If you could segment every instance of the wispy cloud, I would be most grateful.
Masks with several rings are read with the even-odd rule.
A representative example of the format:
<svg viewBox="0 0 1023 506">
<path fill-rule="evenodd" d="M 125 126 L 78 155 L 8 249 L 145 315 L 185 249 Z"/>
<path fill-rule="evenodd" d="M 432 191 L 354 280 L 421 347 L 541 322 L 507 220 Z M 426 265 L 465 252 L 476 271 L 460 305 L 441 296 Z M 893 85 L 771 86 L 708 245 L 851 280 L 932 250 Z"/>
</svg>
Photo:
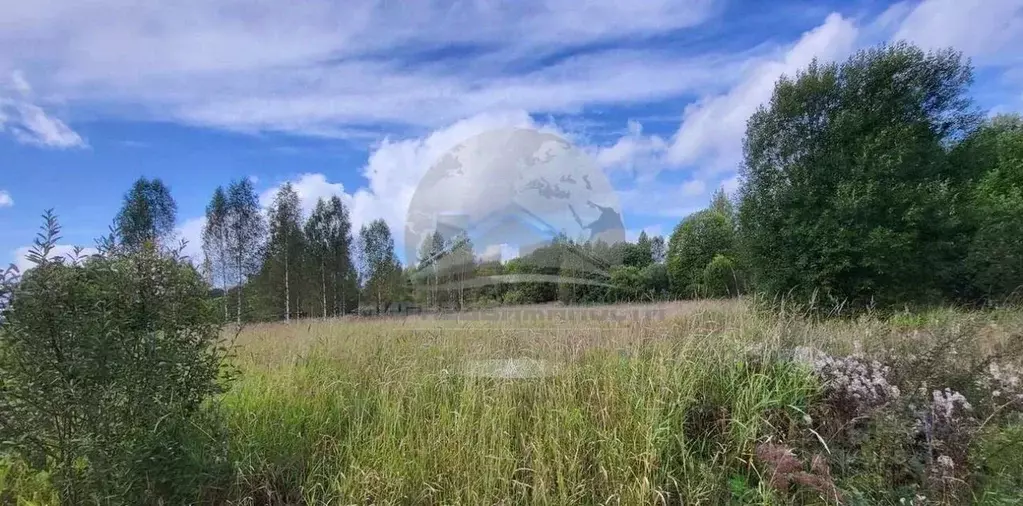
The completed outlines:
<svg viewBox="0 0 1023 506">
<path fill-rule="evenodd" d="M 15 139 L 22 143 L 59 149 L 85 147 L 85 141 L 61 120 L 45 112 L 42 107 L 33 103 L 33 90 L 21 71 L 16 70 L 10 73 L 9 85 L 0 87 L 0 131 L 10 130 Z M 9 97 L 5 97 L 5 89 L 12 91 Z"/>
<path fill-rule="evenodd" d="M 479 113 L 520 108 L 535 113 L 577 111 L 591 105 L 642 102 L 715 88 L 728 73 L 737 74 L 741 59 L 731 55 L 687 56 L 673 49 L 608 49 L 621 39 L 639 40 L 698 25 L 719 11 L 719 0 L 600 0 L 583 4 L 561 0 L 530 0 L 512 3 L 472 2 L 395 2 L 310 0 L 299 4 L 272 3 L 240 4 L 225 0 L 170 5 L 109 0 L 73 5 L 51 0 L 10 5 L 0 23 L 0 69 L 22 69 L 20 76 L 30 78 L 41 96 L 58 96 L 73 103 L 101 104 L 120 115 L 128 107 L 133 114 L 234 130 L 272 130 L 342 137 L 379 122 L 439 127 Z M 33 46 L 31 55 L 11 48 Z"/>
<path fill-rule="evenodd" d="M 14 201 L 9 192 L 5 190 L 0 190 L 0 208 L 11 207 L 14 205 Z"/>
</svg>

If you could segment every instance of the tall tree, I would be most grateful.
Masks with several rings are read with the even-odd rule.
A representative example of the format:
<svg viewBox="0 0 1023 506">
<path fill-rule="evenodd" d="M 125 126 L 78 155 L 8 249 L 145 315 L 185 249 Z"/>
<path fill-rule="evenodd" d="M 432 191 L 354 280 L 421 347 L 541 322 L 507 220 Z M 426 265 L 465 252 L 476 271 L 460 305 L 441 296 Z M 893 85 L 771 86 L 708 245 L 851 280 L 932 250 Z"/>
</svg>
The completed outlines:
<svg viewBox="0 0 1023 506">
<path fill-rule="evenodd" d="M 439 231 L 435 231 L 426 237 L 420 247 L 418 254 L 418 264 L 417 277 L 425 284 L 427 289 L 426 302 L 428 306 L 435 306 L 439 308 L 440 301 L 439 301 L 437 288 L 439 284 L 438 268 L 440 255 L 444 252 L 444 237 Z"/>
<path fill-rule="evenodd" d="M 664 237 L 659 235 L 652 238 L 651 241 L 651 255 L 654 263 L 662 263 L 665 261 L 666 251 L 666 246 Z"/>
<path fill-rule="evenodd" d="M 168 237 L 173 231 L 176 216 L 177 206 L 170 194 L 169 188 L 159 179 L 149 180 L 143 177 L 135 181 L 130 190 L 125 194 L 122 206 L 115 219 L 115 229 L 121 244 L 129 250 L 137 250 L 147 243 L 157 244 Z"/>
<path fill-rule="evenodd" d="M 402 271 L 394 250 L 394 242 L 389 228 L 383 220 L 378 219 L 362 227 L 360 232 L 361 251 L 367 290 L 374 299 L 376 306 L 376 312 L 386 311 L 392 301 L 392 296 L 396 294 Z"/>
<path fill-rule="evenodd" d="M 227 250 L 232 262 L 232 281 L 236 288 L 237 298 L 237 308 L 236 317 L 237 323 L 241 325 L 244 300 L 245 283 L 259 268 L 262 247 L 266 232 L 266 224 L 261 213 L 257 195 L 251 182 L 247 177 L 231 183 L 227 191 Z"/>
<path fill-rule="evenodd" d="M 711 201 L 710 208 L 718 212 L 729 219 L 730 221 L 735 219 L 735 210 L 732 202 L 722 187 L 717 190 L 712 197 Z"/>
<path fill-rule="evenodd" d="M 354 284 L 351 226 L 348 210 L 339 197 L 335 196 L 328 201 L 320 199 L 305 226 L 305 232 L 309 250 L 308 254 L 319 279 L 319 292 L 323 317 L 327 316 L 330 309 L 335 315 L 347 313 L 348 301 L 355 289 Z"/>
<path fill-rule="evenodd" d="M 979 120 L 966 94 L 973 71 L 952 49 L 928 53 L 903 42 L 861 51 L 841 65 L 813 63 L 794 78 L 784 77 L 776 83 L 772 99 L 749 119 L 745 141 L 739 211 L 739 224 L 747 255 L 742 263 L 752 269 L 756 286 L 765 292 L 811 300 L 816 292 L 837 303 L 881 306 L 933 299 L 951 265 L 956 264 L 954 240 L 962 201 L 955 167 L 949 163 L 948 148 Z"/>
<path fill-rule="evenodd" d="M 966 148 L 973 155 L 966 161 L 984 171 L 972 192 L 971 216 L 972 236 L 966 241 L 967 251 L 965 263 L 966 277 L 971 281 L 972 297 L 999 302 L 1013 295 L 1018 298 L 1023 296 L 1023 117 L 1016 115 L 996 116 L 989 120 L 968 139 Z"/>
<path fill-rule="evenodd" d="M 219 278 L 223 292 L 224 321 L 229 320 L 227 291 L 229 286 L 231 258 L 228 249 L 229 228 L 228 215 L 228 202 L 226 194 L 222 186 L 218 186 L 206 208 L 206 221 L 202 236 L 203 250 L 210 263 L 213 285 Z"/>
<path fill-rule="evenodd" d="M 269 228 L 269 238 L 266 249 L 266 259 L 264 266 L 269 276 L 269 284 L 271 300 L 283 294 L 283 307 L 277 307 L 278 313 L 283 310 L 285 320 L 290 321 L 292 313 L 299 310 L 297 298 L 299 291 L 293 288 L 299 273 L 298 267 L 303 264 L 304 238 L 302 226 L 302 216 L 299 196 L 290 183 L 286 183 L 280 187 L 268 212 Z"/>
</svg>

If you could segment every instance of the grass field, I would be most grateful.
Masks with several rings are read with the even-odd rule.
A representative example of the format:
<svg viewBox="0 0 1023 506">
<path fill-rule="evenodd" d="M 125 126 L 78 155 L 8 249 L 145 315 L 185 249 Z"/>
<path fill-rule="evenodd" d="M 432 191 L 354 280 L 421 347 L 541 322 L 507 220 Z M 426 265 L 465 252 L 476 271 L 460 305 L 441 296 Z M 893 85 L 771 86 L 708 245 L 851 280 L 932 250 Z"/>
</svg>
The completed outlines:
<svg viewBox="0 0 1023 506">
<path fill-rule="evenodd" d="M 249 326 L 237 336 L 234 362 L 240 375 L 192 441 L 201 504 L 914 504 L 1014 504 L 1023 480 L 1018 409 L 1011 374 L 989 374 L 992 363 L 1014 372 L 1023 317 L 1018 311 L 963 312 L 950 309 L 928 313 L 817 322 L 802 316 L 760 312 L 741 301 L 709 301 L 615 308 L 626 316 L 611 322 L 580 311 L 523 322 L 517 310 L 506 310 L 504 321 L 459 321 L 414 317 L 379 320 L 315 320 Z M 864 397 L 834 378 L 857 371 L 798 358 L 814 349 L 839 357 L 854 356 L 867 366 Z M 933 390 L 961 392 L 971 404 L 969 412 L 951 408 L 945 419 Z M 881 376 L 902 389 L 898 396 L 871 379 Z M 875 373 L 874 357 L 892 368 Z"/>
<path fill-rule="evenodd" d="M 754 458 L 765 441 L 782 442 L 804 453 L 829 455 L 836 485 L 843 495 L 829 500 L 864 503 L 925 495 L 925 484 L 899 483 L 884 471 L 874 475 L 862 472 L 885 455 L 856 455 L 884 449 L 845 443 L 812 416 L 827 399 L 820 380 L 806 364 L 783 360 L 784 351 L 807 345 L 839 356 L 909 357 L 930 363 L 907 382 L 955 375 L 1019 337 L 1021 318 L 1014 311 L 973 314 L 945 311 L 930 314 L 815 323 L 798 316 L 766 317 L 740 302 L 709 301 L 617 309 L 632 317 L 609 322 L 562 315 L 526 322 L 513 309 L 503 321 L 454 321 L 408 318 L 379 321 L 310 321 L 249 327 L 238 336 L 237 362 L 243 376 L 223 401 L 236 474 L 221 498 L 255 504 L 342 504 L 365 503 L 440 504 L 646 504 L 827 501 L 827 490 L 805 486 L 772 487 L 768 466 Z M 501 378 L 501 371 L 475 365 L 532 358 L 537 377 Z M 633 318 L 649 308 L 657 310 L 646 321 Z M 930 349 L 941 353 L 935 358 L 923 358 Z M 884 490 L 902 484 L 906 490 Z"/>
</svg>

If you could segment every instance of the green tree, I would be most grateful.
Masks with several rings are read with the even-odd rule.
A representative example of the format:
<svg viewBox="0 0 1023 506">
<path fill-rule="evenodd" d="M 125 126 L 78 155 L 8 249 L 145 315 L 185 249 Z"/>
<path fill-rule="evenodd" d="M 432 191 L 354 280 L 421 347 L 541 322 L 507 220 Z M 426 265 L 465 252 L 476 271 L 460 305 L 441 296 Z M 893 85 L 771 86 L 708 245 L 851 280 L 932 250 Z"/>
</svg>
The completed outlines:
<svg viewBox="0 0 1023 506">
<path fill-rule="evenodd" d="M 976 124 L 977 117 L 966 95 L 972 69 L 952 50 L 927 53 L 901 42 L 860 52 L 841 65 L 813 63 L 794 78 L 783 77 L 776 83 L 772 98 L 750 118 L 744 143 L 743 184 L 740 192 L 739 225 L 744 243 L 744 263 L 753 271 L 755 285 L 764 292 L 810 300 L 818 291 L 829 299 L 861 307 L 873 303 L 883 305 L 932 299 L 957 258 L 953 240 L 961 225 L 956 170 L 949 160 L 948 147 Z"/>
<path fill-rule="evenodd" d="M 308 248 L 307 255 L 319 281 L 315 283 L 321 304 L 322 315 L 326 317 L 330 311 L 335 315 L 345 314 L 355 304 L 354 299 L 357 291 L 353 260 L 351 226 L 348 209 L 337 195 L 328 200 L 320 199 L 305 226 L 305 232 Z"/>
<path fill-rule="evenodd" d="M 0 334 L 0 455 L 12 452 L 37 468 L 49 468 L 63 504 L 181 504 L 195 502 L 201 473 L 191 467 L 182 436 L 192 427 L 204 404 L 225 387 L 218 307 L 207 297 L 208 286 L 187 259 L 151 247 L 135 251 L 112 249 L 86 259 L 76 252 L 71 259 L 51 257 L 61 229 L 55 217 L 47 212 L 42 233 L 27 257 L 35 266 L 19 279 L 0 278 L 0 291 L 10 295 Z"/>
<path fill-rule="evenodd" d="M 641 231 L 636 244 L 626 243 L 620 243 L 623 249 L 622 254 L 622 262 L 624 265 L 633 266 L 641 269 L 654 262 L 653 247 L 653 243 L 645 231 Z"/>
<path fill-rule="evenodd" d="M 651 241 L 651 255 L 654 263 L 664 263 L 666 256 L 666 246 L 664 237 L 659 235 L 652 238 Z"/>
<path fill-rule="evenodd" d="M 298 298 L 300 290 L 292 288 L 300 285 L 301 269 L 306 246 L 302 225 L 302 215 L 299 197 L 290 182 L 280 187 L 268 212 L 269 238 L 266 247 L 266 259 L 263 266 L 269 279 L 268 288 L 272 299 L 283 297 L 282 303 L 275 302 L 275 314 L 283 313 L 285 321 L 290 321 L 292 314 L 300 309 Z"/>
<path fill-rule="evenodd" d="M 677 225 L 669 240 L 667 258 L 667 270 L 672 290 L 676 295 L 692 296 L 701 294 L 702 276 L 707 265 L 719 254 L 730 255 L 735 246 L 735 231 L 732 223 L 724 214 L 712 209 L 707 209 L 690 215 Z"/>
<path fill-rule="evenodd" d="M 245 286 L 252 275 L 259 272 L 266 231 L 266 224 L 261 213 L 257 195 L 251 182 L 247 177 L 231 183 L 227 191 L 227 251 L 231 259 L 231 275 L 232 283 L 235 287 L 237 305 L 236 312 L 237 324 L 241 324 L 243 311 Z"/>
<path fill-rule="evenodd" d="M 363 265 L 363 269 L 367 292 L 374 301 L 377 313 L 386 312 L 404 289 L 403 274 L 400 263 L 395 255 L 393 238 L 390 229 L 383 220 L 377 219 L 360 229 L 360 247 Z"/>
<path fill-rule="evenodd" d="M 664 263 L 655 263 L 646 266 L 641 270 L 640 274 L 644 291 L 650 300 L 662 300 L 668 297 L 670 290 L 670 284 L 667 267 Z"/>
<path fill-rule="evenodd" d="M 227 197 L 222 186 L 218 186 L 206 208 L 205 216 L 206 220 L 202 236 L 204 254 L 210 263 L 212 284 L 216 285 L 216 280 L 220 279 L 220 285 L 225 295 L 221 296 L 225 322 L 229 319 L 227 291 L 229 287 L 231 258 L 228 249 L 229 228 L 228 221 L 228 206 Z"/>
<path fill-rule="evenodd" d="M 1023 286 L 1023 116 L 1012 115 L 995 117 L 975 132 L 967 142 L 975 155 L 969 161 L 985 170 L 972 194 L 972 222 L 975 227 L 969 246 L 965 265 L 977 296 L 986 299 L 1000 299 L 1018 292 Z"/>
<path fill-rule="evenodd" d="M 644 290 L 644 285 L 641 268 L 633 265 L 622 265 L 611 268 L 610 282 L 613 288 L 613 292 L 614 302 L 621 302 L 634 301 L 639 299 Z"/>
<path fill-rule="evenodd" d="M 122 206 L 115 219 L 115 230 L 122 246 L 131 250 L 139 250 L 147 243 L 158 244 L 170 236 L 174 229 L 177 207 L 167 186 L 159 179 L 149 180 L 143 177 L 138 179 L 124 197 Z"/>
<path fill-rule="evenodd" d="M 444 239 L 440 231 L 435 231 L 424 238 L 417 255 L 418 266 L 416 272 L 416 280 L 425 286 L 425 297 L 427 306 L 440 307 L 438 288 L 439 284 L 438 259 L 444 251 Z"/>
<path fill-rule="evenodd" d="M 711 200 L 710 209 L 718 212 L 729 219 L 729 220 L 734 222 L 736 218 L 736 214 L 734 205 L 725 192 L 723 188 L 719 188 L 713 195 Z"/>
</svg>

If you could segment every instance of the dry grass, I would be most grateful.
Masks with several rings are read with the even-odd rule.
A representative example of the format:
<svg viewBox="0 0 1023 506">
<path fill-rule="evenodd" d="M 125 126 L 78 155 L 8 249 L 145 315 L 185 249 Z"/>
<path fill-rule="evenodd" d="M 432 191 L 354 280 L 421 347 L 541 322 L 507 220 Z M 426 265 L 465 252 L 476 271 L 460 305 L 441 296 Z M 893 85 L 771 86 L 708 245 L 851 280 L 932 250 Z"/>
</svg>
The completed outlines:
<svg viewBox="0 0 1023 506">
<path fill-rule="evenodd" d="M 760 481 L 753 460 L 757 442 L 784 436 L 824 443 L 804 418 L 821 387 L 807 368 L 776 359 L 779 351 L 806 344 L 837 354 L 889 355 L 936 345 L 944 334 L 969 327 L 974 354 L 1004 348 L 1019 320 L 1017 312 L 971 315 L 951 310 L 885 319 L 810 321 L 800 317 L 766 317 L 742 301 L 703 301 L 614 308 L 620 318 L 599 321 L 593 308 L 560 308 L 537 320 L 538 307 L 503 310 L 461 321 L 418 316 L 381 319 L 318 320 L 250 326 L 239 335 L 236 361 L 244 377 L 224 400 L 238 477 L 224 493 L 236 503 L 313 504 L 678 504 L 770 501 L 779 493 Z M 476 360 L 539 359 L 559 371 L 554 376 L 530 379 L 498 379 L 459 374 Z"/>
<path fill-rule="evenodd" d="M 252 325 L 237 335 L 234 362 L 241 376 L 211 411 L 214 416 L 191 444 L 204 504 L 768 504 L 791 503 L 912 504 L 964 501 L 964 483 L 974 502 L 998 504 L 1023 484 L 1023 461 L 1012 445 L 1023 444 L 1023 426 L 971 386 L 985 361 L 1019 358 L 1023 311 L 966 312 L 949 308 L 922 314 L 823 320 L 753 310 L 747 300 L 616 306 L 613 319 L 602 308 L 512 307 L 460 320 L 419 316 L 381 319 L 349 318 Z M 833 420 L 827 387 L 811 367 L 785 358 L 798 346 L 886 362 L 905 393 L 920 385 L 966 392 L 984 423 L 978 437 L 957 433 L 954 470 L 935 475 L 933 449 L 914 442 L 910 395 L 902 404 L 881 408 L 870 420 Z M 519 370 L 502 379 L 488 368 L 509 359 L 546 371 L 531 378 Z M 801 464 L 777 480 L 779 465 L 757 457 L 773 447 Z M 943 497 L 928 483 L 937 483 L 951 491 Z M 850 426 L 870 437 L 851 438 Z"/>
</svg>

